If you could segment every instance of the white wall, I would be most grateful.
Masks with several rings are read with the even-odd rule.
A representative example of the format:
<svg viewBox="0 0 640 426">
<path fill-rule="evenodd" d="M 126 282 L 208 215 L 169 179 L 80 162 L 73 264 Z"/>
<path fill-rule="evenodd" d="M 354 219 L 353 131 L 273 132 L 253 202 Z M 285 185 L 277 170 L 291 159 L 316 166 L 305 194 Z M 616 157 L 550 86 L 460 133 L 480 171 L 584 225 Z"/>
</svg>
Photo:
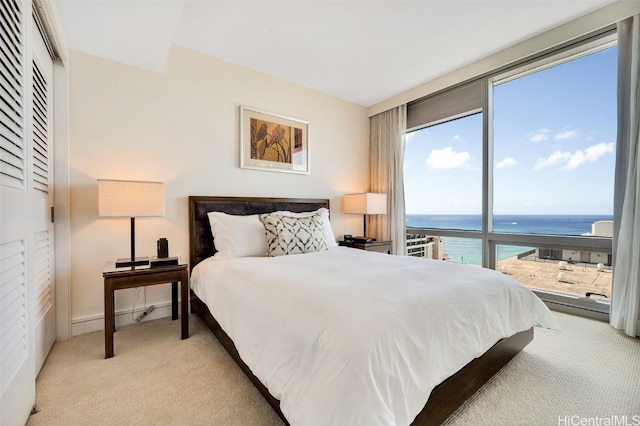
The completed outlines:
<svg viewBox="0 0 640 426">
<path fill-rule="evenodd" d="M 179 255 L 188 262 L 187 196 L 193 195 L 261 196 L 325 198 L 331 199 L 331 216 L 335 234 L 359 233 L 362 228 L 362 217 L 341 214 L 341 197 L 343 193 L 366 191 L 369 187 L 368 115 L 365 108 L 174 45 L 162 73 L 152 72 L 76 52 L 70 53 L 71 304 L 72 334 L 101 329 L 103 325 L 103 289 L 102 272 L 105 261 L 129 255 L 129 220 L 97 217 L 97 178 L 165 181 L 166 197 L 166 218 L 141 218 L 136 220 L 136 255 L 154 255 L 158 237 L 168 237 L 170 255 Z M 311 175 L 306 175 L 239 169 L 239 105 L 243 105 L 309 121 Z M 147 287 L 147 303 L 166 307 L 170 300 L 169 285 Z M 133 306 L 136 291 L 132 289 L 116 292 L 116 311 L 123 313 Z M 128 322 L 128 315 L 119 315 L 118 323 Z M 159 312 L 167 315 L 168 309 Z"/>
</svg>

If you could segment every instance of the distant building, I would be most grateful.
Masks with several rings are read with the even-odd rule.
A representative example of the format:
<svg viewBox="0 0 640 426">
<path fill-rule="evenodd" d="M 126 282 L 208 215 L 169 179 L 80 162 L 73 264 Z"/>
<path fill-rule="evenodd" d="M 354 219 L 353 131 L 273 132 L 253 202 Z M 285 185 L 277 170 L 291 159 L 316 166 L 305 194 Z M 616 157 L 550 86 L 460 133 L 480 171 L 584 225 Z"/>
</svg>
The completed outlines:
<svg viewBox="0 0 640 426">
<path fill-rule="evenodd" d="M 602 263 L 608 266 L 612 265 L 612 255 L 608 253 L 584 251 L 568 250 L 544 248 L 537 248 L 536 253 L 538 258 L 543 259 L 561 260 L 571 262 L 590 263 L 595 264 Z M 612 237 L 613 233 L 613 220 L 601 220 L 593 223 L 591 233 L 582 234 L 583 236 L 606 237 Z"/>
<path fill-rule="evenodd" d="M 406 238 L 407 256 L 421 257 L 438 260 L 443 260 L 444 253 L 442 251 L 442 242 L 439 236 L 430 236 L 414 234 L 407 234 Z"/>
<path fill-rule="evenodd" d="M 602 221 L 597 221 L 592 224 L 592 230 L 590 234 L 583 234 L 585 235 L 603 237 L 613 237 L 613 220 L 600 220 Z"/>
<path fill-rule="evenodd" d="M 594 252 L 586 251 L 568 250 L 544 248 L 536 248 L 536 254 L 539 259 L 562 260 L 570 263 L 574 262 L 598 264 L 601 263 L 611 267 L 612 255 L 608 253 Z"/>
</svg>

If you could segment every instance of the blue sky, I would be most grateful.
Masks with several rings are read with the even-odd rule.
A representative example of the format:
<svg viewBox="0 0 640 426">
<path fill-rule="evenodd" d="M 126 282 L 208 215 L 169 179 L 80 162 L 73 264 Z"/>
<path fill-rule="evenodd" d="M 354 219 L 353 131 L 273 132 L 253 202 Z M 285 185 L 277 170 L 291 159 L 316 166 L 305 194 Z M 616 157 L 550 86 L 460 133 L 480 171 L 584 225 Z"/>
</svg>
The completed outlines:
<svg viewBox="0 0 640 426">
<path fill-rule="evenodd" d="M 494 214 L 593 214 L 612 215 L 616 132 L 616 78 L 617 48 L 612 47 L 494 87 Z M 479 113 L 408 134 L 404 163 L 406 204 L 407 214 L 481 214 L 482 115 Z"/>
</svg>

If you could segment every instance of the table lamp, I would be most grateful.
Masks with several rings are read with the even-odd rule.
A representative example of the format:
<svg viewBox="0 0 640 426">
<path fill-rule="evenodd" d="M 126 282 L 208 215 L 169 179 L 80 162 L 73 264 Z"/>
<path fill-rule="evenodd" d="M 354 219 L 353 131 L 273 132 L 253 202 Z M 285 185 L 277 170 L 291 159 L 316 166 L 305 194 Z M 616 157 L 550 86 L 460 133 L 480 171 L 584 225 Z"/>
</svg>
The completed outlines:
<svg viewBox="0 0 640 426">
<path fill-rule="evenodd" d="M 354 237 L 357 239 L 370 239 L 366 235 L 366 216 L 370 214 L 387 214 L 387 205 L 386 194 L 382 193 L 362 193 L 360 194 L 348 194 L 344 196 L 344 212 L 346 213 L 363 214 L 364 226 L 364 236 L 360 237 Z"/>
<path fill-rule="evenodd" d="M 98 179 L 98 212 L 100 217 L 130 217 L 131 229 L 131 258 L 119 258 L 116 262 L 116 267 L 127 267 L 149 265 L 149 257 L 135 257 L 135 217 L 151 217 L 164 216 L 165 210 L 164 184 L 159 182 L 148 182 Z"/>
</svg>

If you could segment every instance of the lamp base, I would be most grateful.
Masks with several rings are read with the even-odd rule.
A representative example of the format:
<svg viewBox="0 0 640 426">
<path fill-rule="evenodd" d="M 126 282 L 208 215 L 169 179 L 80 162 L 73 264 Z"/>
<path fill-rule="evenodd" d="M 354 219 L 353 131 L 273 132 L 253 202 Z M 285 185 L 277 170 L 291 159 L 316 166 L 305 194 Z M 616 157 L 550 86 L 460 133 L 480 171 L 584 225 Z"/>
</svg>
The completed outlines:
<svg viewBox="0 0 640 426">
<path fill-rule="evenodd" d="M 130 259 L 132 258 L 120 258 L 116 260 L 116 265 L 115 263 L 116 268 L 126 267 L 141 266 L 149 265 L 149 258 L 147 257 L 137 257 L 133 260 Z"/>
</svg>

